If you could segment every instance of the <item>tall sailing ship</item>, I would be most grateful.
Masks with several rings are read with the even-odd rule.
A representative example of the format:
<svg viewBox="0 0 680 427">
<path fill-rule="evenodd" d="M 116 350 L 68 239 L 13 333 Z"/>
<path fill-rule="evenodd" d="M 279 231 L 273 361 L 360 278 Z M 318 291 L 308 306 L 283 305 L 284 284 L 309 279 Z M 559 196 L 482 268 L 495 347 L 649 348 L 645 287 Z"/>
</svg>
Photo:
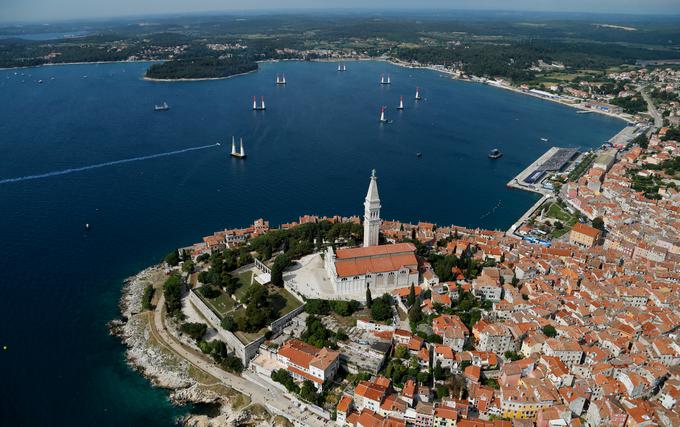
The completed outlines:
<svg viewBox="0 0 680 427">
<path fill-rule="evenodd" d="M 286 83 L 285 73 L 284 75 L 283 73 L 280 77 L 277 73 L 276 80 L 276 84 L 279 85 L 285 85 Z"/>
<path fill-rule="evenodd" d="M 391 78 L 389 74 L 388 74 L 386 78 L 384 74 L 382 74 L 380 84 L 384 85 L 388 85 L 391 84 Z"/>
<path fill-rule="evenodd" d="M 263 95 L 261 98 L 261 104 L 259 105 L 258 106 L 256 98 L 257 97 L 253 96 L 253 110 L 257 111 L 261 111 L 266 110 L 264 99 Z"/>
<path fill-rule="evenodd" d="M 236 149 L 235 139 L 236 138 L 232 137 L 232 144 L 230 156 L 241 159 L 245 159 L 246 158 L 246 154 L 245 152 L 242 138 L 240 138 L 240 149 L 238 152 Z"/>
</svg>

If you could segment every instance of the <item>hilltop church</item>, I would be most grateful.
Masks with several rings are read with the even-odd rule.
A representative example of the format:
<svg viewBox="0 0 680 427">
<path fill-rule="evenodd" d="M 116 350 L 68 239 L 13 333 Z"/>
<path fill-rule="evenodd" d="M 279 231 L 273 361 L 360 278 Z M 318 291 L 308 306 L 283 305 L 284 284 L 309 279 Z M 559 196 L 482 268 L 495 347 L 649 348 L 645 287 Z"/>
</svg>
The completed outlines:
<svg viewBox="0 0 680 427">
<path fill-rule="evenodd" d="M 367 286 L 373 295 L 377 296 L 395 289 L 418 284 L 419 274 L 414 244 L 403 243 L 384 245 L 379 245 L 380 219 L 380 202 L 375 171 L 373 169 L 364 205 L 364 241 L 362 247 L 350 248 L 340 248 L 335 251 L 329 246 L 325 255 L 325 269 L 331 281 L 337 295 L 342 298 L 352 298 L 364 301 Z"/>
</svg>

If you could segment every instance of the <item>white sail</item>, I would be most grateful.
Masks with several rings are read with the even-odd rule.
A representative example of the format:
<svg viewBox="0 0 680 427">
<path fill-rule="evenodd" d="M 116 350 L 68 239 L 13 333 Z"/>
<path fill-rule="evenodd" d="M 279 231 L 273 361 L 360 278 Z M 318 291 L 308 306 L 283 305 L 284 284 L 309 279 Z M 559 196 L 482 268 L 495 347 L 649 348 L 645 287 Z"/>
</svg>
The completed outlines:
<svg viewBox="0 0 680 427">
<path fill-rule="evenodd" d="M 403 97 L 404 96 L 400 97 L 399 109 L 404 109 L 403 101 Z"/>
<path fill-rule="evenodd" d="M 232 137 L 231 153 L 232 155 L 236 154 L 235 139 L 233 135 Z"/>
<path fill-rule="evenodd" d="M 387 80 L 387 84 L 391 84 L 391 79 L 389 74 L 388 73 Z"/>
<path fill-rule="evenodd" d="M 243 142 L 242 138 L 240 138 L 240 155 L 241 157 L 245 157 L 245 153 L 244 149 Z"/>
<path fill-rule="evenodd" d="M 282 80 L 281 82 L 282 84 L 286 84 L 285 74 L 282 75 Z"/>
<path fill-rule="evenodd" d="M 256 98 L 257 97 L 253 96 L 253 110 L 257 110 L 257 105 Z"/>
<path fill-rule="evenodd" d="M 417 87 L 416 92 L 415 98 L 416 100 L 420 100 L 421 98 L 419 90 L 419 87 Z"/>
<path fill-rule="evenodd" d="M 261 110 L 265 110 L 265 103 L 263 95 L 261 98 Z"/>
<path fill-rule="evenodd" d="M 385 109 L 383 106 L 381 109 L 380 122 L 386 122 L 385 113 Z"/>
</svg>

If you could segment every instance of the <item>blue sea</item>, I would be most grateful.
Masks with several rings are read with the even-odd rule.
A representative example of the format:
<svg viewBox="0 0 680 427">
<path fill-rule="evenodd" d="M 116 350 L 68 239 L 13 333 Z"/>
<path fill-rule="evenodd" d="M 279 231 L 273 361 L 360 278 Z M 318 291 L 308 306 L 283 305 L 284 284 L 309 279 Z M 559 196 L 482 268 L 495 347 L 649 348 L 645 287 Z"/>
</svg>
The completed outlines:
<svg viewBox="0 0 680 427">
<path fill-rule="evenodd" d="M 578 114 L 568 107 L 479 84 L 454 81 L 432 71 L 400 68 L 381 62 L 348 62 L 347 72 L 338 73 L 334 63 L 287 62 L 262 64 L 258 72 L 225 80 L 175 83 L 148 82 L 141 78 L 148 64 L 137 63 L 60 66 L 0 71 L 0 346 L 8 346 L 0 355 L 0 425 L 168 426 L 189 409 L 172 407 L 164 390 L 157 389 L 125 364 L 123 345 L 108 334 L 106 322 L 118 316 L 117 305 L 123 280 L 163 257 L 175 247 L 190 244 L 220 228 L 245 226 L 261 216 L 276 224 L 296 219 L 301 214 L 360 215 L 371 169 L 377 169 L 383 218 L 505 229 L 537 199 L 535 195 L 505 188 L 505 183 L 551 146 L 597 147 L 626 125 L 621 121 L 595 114 Z M 248 157 L 245 161 L 229 158 L 231 136 L 243 137 Z M 252 112 L 252 96 L 265 96 L 266 112 Z M 499 148 L 506 154 L 495 162 L 486 157 L 491 148 Z M 209 147 L 165 156 L 142 158 L 205 145 Z M 390 124 L 379 124 L 379 110 L 384 104 Z M 284 72 L 288 85 L 276 87 L 275 74 Z M 379 85 L 380 73 L 390 73 L 392 85 Z M 153 105 L 166 101 L 172 109 L 154 113 Z M 400 96 L 404 96 L 406 110 L 396 111 Z M 413 100 L 416 87 L 421 87 L 422 101 Z"/>
</svg>

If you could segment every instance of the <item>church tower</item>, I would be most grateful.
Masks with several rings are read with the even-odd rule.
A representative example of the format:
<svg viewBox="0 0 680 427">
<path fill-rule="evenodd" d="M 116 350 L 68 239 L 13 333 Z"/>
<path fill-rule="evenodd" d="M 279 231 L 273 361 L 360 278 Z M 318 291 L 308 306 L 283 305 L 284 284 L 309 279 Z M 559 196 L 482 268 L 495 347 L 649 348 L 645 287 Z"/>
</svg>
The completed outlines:
<svg viewBox="0 0 680 427">
<path fill-rule="evenodd" d="M 363 246 L 366 247 L 378 245 L 380 225 L 380 208 L 381 208 L 377 185 L 376 171 L 372 170 L 371 178 L 366 198 L 364 204 L 365 209 L 364 218 L 364 241 Z"/>
</svg>

